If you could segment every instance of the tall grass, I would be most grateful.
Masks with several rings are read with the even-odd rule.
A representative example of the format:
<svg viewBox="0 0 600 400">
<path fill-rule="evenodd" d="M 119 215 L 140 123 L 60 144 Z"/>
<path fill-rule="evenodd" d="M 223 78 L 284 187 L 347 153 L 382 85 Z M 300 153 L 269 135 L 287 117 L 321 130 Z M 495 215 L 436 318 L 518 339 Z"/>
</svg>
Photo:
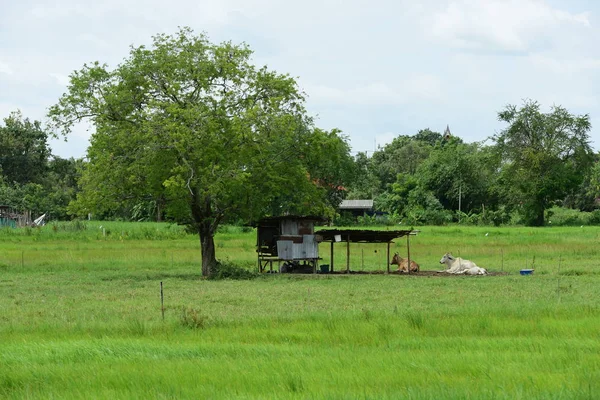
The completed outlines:
<svg viewBox="0 0 600 400">
<path fill-rule="evenodd" d="M 110 234 L 98 236 L 100 223 L 90 222 L 80 231 L 45 226 L 34 234 L 16 230 L 0 232 L 0 398 L 382 398 L 448 399 L 465 398 L 524 399 L 594 399 L 600 394 L 600 304 L 596 293 L 600 280 L 597 244 L 600 228 L 498 228 L 422 227 L 420 235 L 411 238 L 411 255 L 425 269 L 440 269 L 439 258 L 448 250 L 497 272 L 503 268 L 507 275 L 480 277 L 428 277 L 389 275 L 265 275 L 251 281 L 201 279 L 198 238 L 174 227 L 152 224 L 107 224 Z M 254 233 L 227 227 L 216 236 L 218 257 L 250 269 L 255 268 Z M 351 269 L 385 269 L 386 246 L 351 244 Z M 336 266 L 345 266 L 345 244 L 336 247 Z M 517 270 L 531 264 L 535 255 L 535 275 L 521 277 Z M 392 251 L 406 252 L 405 239 L 393 244 Z M 165 320 L 161 316 L 160 281 L 164 288 Z M 320 249 L 324 263 L 329 263 L 329 244 Z M 145 229 L 159 232 L 156 237 L 138 237 Z M 120 239 L 114 232 L 130 232 Z"/>
</svg>

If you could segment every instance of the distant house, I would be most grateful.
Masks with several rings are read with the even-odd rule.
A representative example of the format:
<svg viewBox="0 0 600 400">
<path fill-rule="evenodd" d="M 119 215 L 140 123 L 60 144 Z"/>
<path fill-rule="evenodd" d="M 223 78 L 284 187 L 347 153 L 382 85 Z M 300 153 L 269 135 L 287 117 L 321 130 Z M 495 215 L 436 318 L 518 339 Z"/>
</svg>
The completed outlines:
<svg viewBox="0 0 600 400">
<path fill-rule="evenodd" d="M 348 212 L 355 216 L 372 215 L 374 212 L 374 200 L 370 199 L 371 200 L 343 200 L 338 208 L 340 212 Z"/>
<path fill-rule="evenodd" d="M 19 213 L 11 207 L 6 205 L 0 205 L 0 227 L 10 227 L 15 228 L 21 226 L 28 226 L 31 222 L 31 211 L 24 214 Z"/>
</svg>

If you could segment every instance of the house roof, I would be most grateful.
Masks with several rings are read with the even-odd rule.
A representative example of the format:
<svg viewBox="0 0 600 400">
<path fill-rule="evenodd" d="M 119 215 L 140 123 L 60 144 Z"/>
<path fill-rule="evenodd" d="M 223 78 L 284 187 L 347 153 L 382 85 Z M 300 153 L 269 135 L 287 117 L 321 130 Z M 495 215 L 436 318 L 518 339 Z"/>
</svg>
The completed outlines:
<svg viewBox="0 0 600 400">
<path fill-rule="evenodd" d="M 372 209 L 374 204 L 374 200 L 370 199 L 371 200 L 343 200 L 339 206 L 339 209 L 363 209 L 368 210 Z"/>
</svg>

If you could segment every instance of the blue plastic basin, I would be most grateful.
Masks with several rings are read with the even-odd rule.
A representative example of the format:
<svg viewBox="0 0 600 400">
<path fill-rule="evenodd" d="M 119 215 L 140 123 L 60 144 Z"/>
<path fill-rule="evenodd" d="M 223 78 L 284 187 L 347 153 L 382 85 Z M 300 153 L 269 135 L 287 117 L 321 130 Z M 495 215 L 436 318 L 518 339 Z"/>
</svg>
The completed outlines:
<svg viewBox="0 0 600 400">
<path fill-rule="evenodd" d="M 534 270 L 535 269 L 521 269 L 520 272 L 521 275 L 529 275 L 533 274 Z"/>
</svg>

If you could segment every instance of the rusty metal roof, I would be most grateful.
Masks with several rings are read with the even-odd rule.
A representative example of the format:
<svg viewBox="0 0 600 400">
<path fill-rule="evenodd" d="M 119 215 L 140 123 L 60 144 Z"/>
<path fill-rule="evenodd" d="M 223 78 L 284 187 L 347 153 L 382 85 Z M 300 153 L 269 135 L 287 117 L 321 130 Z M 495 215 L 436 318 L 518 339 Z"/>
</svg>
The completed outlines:
<svg viewBox="0 0 600 400">
<path fill-rule="evenodd" d="M 340 241 L 343 242 L 354 242 L 377 243 L 386 243 L 390 242 L 394 239 L 411 234 L 415 234 L 419 231 L 409 230 L 387 230 L 383 231 L 379 230 L 365 230 L 343 229 L 327 229 L 323 230 L 319 230 L 314 233 L 317 235 L 321 235 L 322 241 L 329 242 L 336 241 L 336 235 L 339 235 Z"/>
</svg>

